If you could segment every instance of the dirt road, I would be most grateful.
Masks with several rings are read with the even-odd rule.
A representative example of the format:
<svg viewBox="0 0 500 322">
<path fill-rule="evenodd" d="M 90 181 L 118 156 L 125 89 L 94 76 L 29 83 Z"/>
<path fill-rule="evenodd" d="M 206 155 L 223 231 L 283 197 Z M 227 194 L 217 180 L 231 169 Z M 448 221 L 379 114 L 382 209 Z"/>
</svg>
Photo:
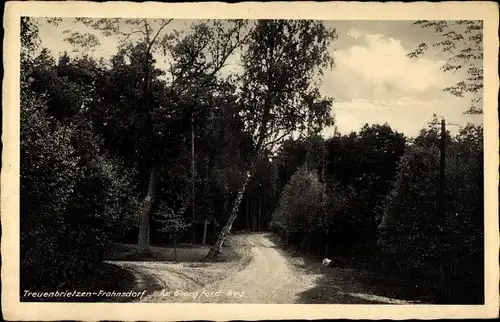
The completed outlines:
<svg viewBox="0 0 500 322">
<path fill-rule="evenodd" d="M 242 242 L 250 246 L 252 258 L 247 267 L 226 279 L 207 286 L 200 292 L 197 298 L 198 302 L 225 303 L 258 303 L 262 304 L 271 303 L 294 303 L 298 301 L 298 294 L 315 286 L 315 281 L 318 276 L 299 274 L 287 260 L 273 242 L 269 239 L 267 234 L 250 235 L 246 238 L 240 238 L 237 242 Z"/>
<path fill-rule="evenodd" d="M 227 241 L 241 256 L 240 261 L 217 263 L 183 263 L 173 264 L 158 262 L 113 262 L 135 272 L 140 280 L 150 277 L 157 281 L 155 289 L 142 299 L 143 302 L 186 303 L 255 303 L 264 304 L 269 303 L 280 304 L 303 303 L 358 303 L 362 304 L 377 303 L 408 304 L 407 302 L 367 293 L 355 280 L 353 272 L 324 268 L 318 263 L 312 268 L 310 264 L 306 264 L 299 258 L 292 258 L 276 245 L 269 234 L 256 234 L 234 235 Z M 144 283 L 145 288 L 152 289 L 151 284 Z"/>
</svg>

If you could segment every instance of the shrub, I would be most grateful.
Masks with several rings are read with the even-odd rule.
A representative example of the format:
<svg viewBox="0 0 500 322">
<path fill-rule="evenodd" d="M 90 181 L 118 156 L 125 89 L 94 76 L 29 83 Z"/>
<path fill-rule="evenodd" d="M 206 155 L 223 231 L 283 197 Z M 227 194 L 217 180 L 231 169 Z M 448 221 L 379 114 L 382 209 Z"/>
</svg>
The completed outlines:
<svg viewBox="0 0 500 322">
<path fill-rule="evenodd" d="M 46 105 L 43 98 L 23 89 L 21 99 L 21 215 L 21 287 L 27 289 L 49 289 L 60 288 L 82 282 L 100 265 L 103 253 L 112 238 L 120 235 L 123 225 L 135 224 L 132 212 L 137 201 L 127 196 L 129 178 L 116 162 L 100 154 L 96 138 L 80 124 L 64 125 L 46 114 Z"/>
<path fill-rule="evenodd" d="M 21 208 L 21 252 L 22 284 L 31 289 L 35 286 L 45 287 L 52 282 L 58 283 L 63 280 L 57 268 L 58 264 L 61 260 L 59 248 L 67 242 L 65 238 L 67 231 L 64 217 L 76 186 L 75 178 L 78 174 L 78 157 L 70 141 L 73 129 L 66 127 L 56 128 L 44 111 L 44 102 L 31 93 L 23 92 L 21 98 L 21 126 L 20 130 L 21 140 L 21 172 L 20 186 Z"/>
<path fill-rule="evenodd" d="M 325 187 L 319 180 L 318 176 L 315 172 L 308 170 L 305 166 L 296 172 L 291 178 L 289 183 L 284 188 L 276 211 L 273 216 L 273 224 L 283 228 L 293 238 L 300 236 L 305 236 L 318 228 L 324 215 Z"/>
</svg>

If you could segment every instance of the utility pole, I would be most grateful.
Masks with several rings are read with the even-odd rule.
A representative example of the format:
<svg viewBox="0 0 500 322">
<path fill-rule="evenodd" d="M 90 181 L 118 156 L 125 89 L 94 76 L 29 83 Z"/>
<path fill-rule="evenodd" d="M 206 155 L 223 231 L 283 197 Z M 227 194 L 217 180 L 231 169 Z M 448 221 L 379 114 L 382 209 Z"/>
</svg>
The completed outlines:
<svg viewBox="0 0 500 322">
<path fill-rule="evenodd" d="M 437 180 L 437 187 L 435 197 L 435 212 L 436 216 L 440 219 L 444 218 L 445 198 L 445 175 L 446 153 L 446 125 L 455 126 L 460 126 L 460 124 L 446 123 L 444 117 L 441 121 L 440 137 L 439 141 L 440 159 L 439 172 Z M 430 124 L 435 126 L 435 123 Z"/>
<path fill-rule="evenodd" d="M 440 163 L 438 183 L 438 188 L 436 202 L 436 211 L 437 217 L 441 221 L 444 217 L 444 207 L 445 177 L 445 164 L 446 146 L 445 142 L 446 136 L 446 125 L 444 117 L 441 121 L 441 133 L 439 145 L 440 153 Z"/>
<path fill-rule="evenodd" d="M 443 258 L 448 254 L 446 254 L 441 241 L 442 236 L 441 233 L 445 218 L 445 179 L 446 145 L 446 123 L 444 117 L 441 121 L 441 132 L 439 144 L 440 156 L 440 160 L 438 181 L 438 185 L 436 193 L 436 215 L 437 223 L 436 221 L 438 254 L 439 258 L 445 262 L 440 262 L 440 268 L 441 277 L 447 292 L 451 293 L 453 289 L 453 274 L 454 274 L 446 264 L 446 259 Z M 448 125 L 452 125 L 459 126 L 459 124 L 448 123 Z"/>
<path fill-rule="evenodd" d="M 441 242 L 441 238 L 442 226 L 444 218 L 444 192 L 445 170 L 445 142 L 446 124 L 444 118 L 441 121 L 441 130 L 439 142 L 440 157 L 439 172 L 437 180 L 437 186 L 435 198 L 435 225 L 436 233 L 435 240 L 438 251 L 438 258 L 442 259 L 443 253 L 443 246 Z M 439 269 L 441 276 L 442 282 L 446 283 L 446 279 L 447 273 L 443 262 L 439 262 Z"/>
<path fill-rule="evenodd" d="M 322 179 L 322 182 L 325 183 L 325 179 L 326 163 L 326 142 L 325 138 L 322 138 L 322 171 L 321 175 Z"/>
</svg>

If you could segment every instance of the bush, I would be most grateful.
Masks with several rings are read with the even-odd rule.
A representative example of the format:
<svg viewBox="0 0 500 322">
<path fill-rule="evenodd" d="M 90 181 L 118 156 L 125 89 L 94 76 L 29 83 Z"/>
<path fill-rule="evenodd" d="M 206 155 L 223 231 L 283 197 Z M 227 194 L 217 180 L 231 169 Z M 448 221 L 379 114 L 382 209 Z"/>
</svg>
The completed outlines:
<svg viewBox="0 0 500 322">
<path fill-rule="evenodd" d="M 293 240 L 300 237 L 304 238 L 312 232 L 318 230 L 324 217 L 325 187 L 319 180 L 318 176 L 315 172 L 308 170 L 305 166 L 296 172 L 291 178 L 289 183 L 284 188 L 277 209 L 273 216 L 273 225 L 283 228 L 288 235 Z"/>
<path fill-rule="evenodd" d="M 21 166 L 20 213 L 21 225 L 21 288 L 33 290 L 62 288 L 77 283 L 85 283 L 84 278 L 100 265 L 103 253 L 112 238 L 121 231 L 120 226 L 132 221 L 132 216 L 124 210 L 133 208 L 134 200 L 127 197 L 126 190 L 128 186 L 126 176 L 118 176 L 119 167 L 110 160 L 99 154 L 95 139 L 82 127 L 74 124 L 64 125 L 47 115 L 44 99 L 27 90 L 23 90 L 21 98 Z"/>
</svg>

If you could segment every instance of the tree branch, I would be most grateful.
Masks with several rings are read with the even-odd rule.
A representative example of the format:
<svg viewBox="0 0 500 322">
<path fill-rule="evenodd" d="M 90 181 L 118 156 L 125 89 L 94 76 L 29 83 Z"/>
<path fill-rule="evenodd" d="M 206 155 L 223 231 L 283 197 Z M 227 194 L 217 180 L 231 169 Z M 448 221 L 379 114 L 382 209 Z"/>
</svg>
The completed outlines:
<svg viewBox="0 0 500 322">
<path fill-rule="evenodd" d="M 169 24 L 173 21 L 173 19 L 169 19 L 165 21 L 164 22 L 160 27 L 151 41 L 151 42 L 148 48 L 148 51 L 151 50 L 152 47 L 157 38 L 162 30 Z"/>
<path fill-rule="evenodd" d="M 144 31 L 142 30 L 136 30 L 129 33 L 125 33 L 123 32 L 119 33 L 125 38 L 121 40 L 123 41 L 121 42 L 123 42 L 127 41 L 130 37 L 132 35 L 138 33 L 142 33 L 146 38 L 146 35 Z"/>
<path fill-rule="evenodd" d="M 272 145 L 273 145 L 281 140 L 287 136 L 291 134 L 291 131 L 287 131 L 289 132 L 286 132 L 282 135 L 275 139 L 269 142 L 262 145 L 261 148 L 262 149 L 264 149 Z"/>
</svg>

